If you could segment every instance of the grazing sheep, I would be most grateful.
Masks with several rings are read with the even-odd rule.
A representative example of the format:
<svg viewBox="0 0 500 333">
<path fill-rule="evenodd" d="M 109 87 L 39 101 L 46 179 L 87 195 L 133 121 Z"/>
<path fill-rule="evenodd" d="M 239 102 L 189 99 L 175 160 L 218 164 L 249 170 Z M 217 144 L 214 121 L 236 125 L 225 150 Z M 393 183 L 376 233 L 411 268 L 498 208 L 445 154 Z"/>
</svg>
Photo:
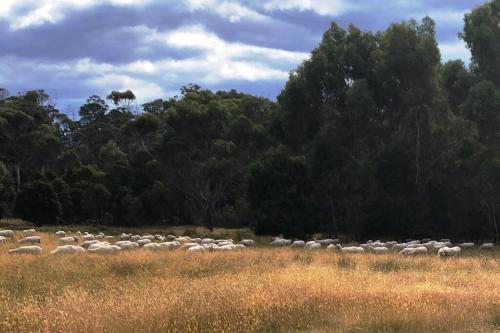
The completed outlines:
<svg viewBox="0 0 500 333">
<path fill-rule="evenodd" d="M 139 246 L 140 245 L 135 242 L 133 242 L 127 240 L 123 241 L 119 241 L 114 244 L 114 245 L 118 246 L 123 250 L 132 250 L 138 248 Z"/>
<path fill-rule="evenodd" d="M 8 252 L 11 254 L 24 254 L 37 255 L 41 255 L 42 253 L 42 248 L 38 246 L 23 246 L 21 247 L 9 250 Z"/>
<path fill-rule="evenodd" d="M 399 254 L 404 255 L 416 255 L 427 254 L 427 248 L 422 246 L 418 247 L 415 247 L 405 248 L 399 252 Z"/>
<path fill-rule="evenodd" d="M 2 236 L 8 238 L 14 238 L 14 232 L 11 230 L 0 230 L 0 236 Z"/>
<path fill-rule="evenodd" d="M 281 238 L 277 238 L 270 242 L 271 247 L 272 246 L 279 247 L 287 246 L 291 244 L 291 240 Z"/>
<path fill-rule="evenodd" d="M 25 229 L 27 230 L 23 230 L 22 233 L 29 236 L 29 235 L 33 235 L 37 232 L 36 231 L 35 229 Z"/>
<path fill-rule="evenodd" d="M 330 245 L 335 244 L 335 240 L 333 239 L 323 239 L 318 241 L 321 246 L 325 246 L 326 247 Z"/>
<path fill-rule="evenodd" d="M 143 246 L 143 249 L 153 251 L 157 251 L 161 249 L 160 245 L 157 243 L 148 243 Z"/>
<path fill-rule="evenodd" d="M 101 253 L 105 254 L 110 253 L 117 253 L 121 251 L 120 247 L 116 245 L 111 245 L 105 242 L 101 242 L 101 243 L 91 245 L 88 250 L 89 251 L 93 253 Z"/>
<path fill-rule="evenodd" d="M 175 240 L 176 236 L 172 235 L 171 236 L 170 234 L 166 236 L 167 241 L 171 241 Z"/>
<path fill-rule="evenodd" d="M 290 244 L 291 248 L 301 248 L 305 247 L 305 242 L 302 240 L 298 240 L 294 241 L 291 245 Z"/>
<path fill-rule="evenodd" d="M 64 231 L 58 230 L 60 231 L 55 232 L 55 236 L 58 237 L 64 237 L 66 236 L 66 232 Z"/>
<path fill-rule="evenodd" d="M 135 242 L 141 239 L 141 236 L 138 235 L 134 235 L 130 237 L 130 240 L 134 242 Z"/>
<path fill-rule="evenodd" d="M 494 248 L 494 244 L 492 243 L 486 243 L 482 244 L 479 248 L 481 250 L 492 250 Z"/>
<path fill-rule="evenodd" d="M 90 245 L 100 243 L 100 241 L 96 240 L 90 240 L 88 241 L 84 241 L 81 245 L 82 248 L 87 249 Z"/>
<path fill-rule="evenodd" d="M 179 242 L 175 241 L 167 241 L 169 242 L 165 242 L 159 243 L 159 246 L 161 250 L 173 250 L 179 248 L 181 244 Z M 210 244 L 212 244 L 211 242 Z"/>
<path fill-rule="evenodd" d="M 103 238 L 107 241 L 114 241 L 115 237 L 113 236 L 106 236 Z"/>
<path fill-rule="evenodd" d="M 205 238 L 204 239 L 203 238 L 201 242 L 202 246 L 204 244 L 214 244 L 217 242 L 214 239 L 210 238 Z"/>
<path fill-rule="evenodd" d="M 186 252 L 204 252 L 206 251 L 205 247 L 202 246 L 197 244 L 196 245 L 191 247 L 187 248 Z"/>
<path fill-rule="evenodd" d="M 41 238 L 38 236 L 28 236 L 18 241 L 18 243 L 22 243 L 37 244 L 41 244 Z"/>
<path fill-rule="evenodd" d="M 187 249 L 191 247 L 197 246 L 200 244 L 196 243 L 191 242 L 187 243 L 182 244 L 181 248 L 183 249 Z"/>
<path fill-rule="evenodd" d="M 78 243 L 78 238 L 69 236 L 67 237 L 63 237 L 59 239 L 59 244 L 64 245 L 69 245 L 73 244 Z"/>
<path fill-rule="evenodd" d="M 2 236 L 0 236 L 0 245 L 5 244 L 7 239 L 6 237 Z"/>
<path fill-rule="evenodd" d="M 317 242 L 311 244 L 310 243 L 308 247 L 306 243 L 305 249 L 306 248 L 307 249 L 314 250 L 321 249 L 321 247 L 322 247 L 320 243 L 315 243 Z M 332 245 L 331 243 L 330 245 Z"/>
<path fill-rule="evenodd" d="M 470 249 L 474 247 L 475 245 L 474 243 L 470 242 L 466 243 L 462 243 L 458 245 L 461 249 Z"/>
<path fill-rule="evenodd" d="M 327 247 L 331 249 L 335 249 L 338 251 L 342 253 L 354 253 L 352 254 L 359 253 L 363 253 L 366 251 L 361 247 L 352 246 L 350 247 L 343 247 L 339 244 L 335 245 L 331 245 Z"/>
<path fill-rule="evenodd" d="M 389 249 L 386 247 L 376 247 L 370 246 L 369 249 L 372 252 L 376 254 L 383 254 L 388 253 Z"/>
<path fill-rule="evenodd" d="M 440 239 L 439 242 L 446 243 L 448 243 L 452 241 L 448 238 L 442 238 L 444 239 Z"/>
<path fill-rule="evenodd" d="M 147 234 L 148 235 L 144 235 L 140 238 L 143 239 L 150 239 L 148 240 L 153 241 L 155 240 L 155 236 Z"/>
<path fill-rule="evenodd" d="M 88 234 L 88 233 L 84 235 L 83 234 L 82 238 L 84 241 L 93 240 L 97 238 L 92 234 Z"/>
<path fill-rule="evenodd" d="M 219 242 L 216 244 L 219 246 L 230 246 L 234 245 L 233 242 L 228 240 L 229 241 L 225 241 Z"/>
<path fill-rule="evenodd" d="M 130 240 L 131 236 L 131 235 L 123 233 L 119 236 L 119 238 L 121 241 Z"/>
<path fill-rule="evenodd" d="M 62 245 L 64 246 L 59 246 L 50 253 L 55 255 L 62 254 L 69 254 L 84 253 L 85 251 L 85 249 L 84 248 L 80 246 L 70 245 Z"/>
<path fill-rule="evenodd" d="M 143 246 L 152 242 L 151 240 L 146 238 L 147 239 L 140 239 L 135 242 L 140 246 Z"/>
<path fill-rule="evenodd" d="M 174 239 L 174 240 L 182 244 L 182 243 L 186 243 L 190 241 L 189 240 L 187 237 L 177 237 L 175 238 Z"/>
<path fill-rule="evenodd" d="M 251 247 L 255 246 L 255 241 L 252 239 L 244 239 L 240 241 L 239 244 L 244 245 L 246 247 Z"/>
<path fill-rule="evenodd" d="M 440 248 L 438 251 L 438 255 L 441 257 L 450 257 L 459 256 L 461 251 L 460 247 L 456 246 L 451 248 L 447 247 Z"/>
</svg>

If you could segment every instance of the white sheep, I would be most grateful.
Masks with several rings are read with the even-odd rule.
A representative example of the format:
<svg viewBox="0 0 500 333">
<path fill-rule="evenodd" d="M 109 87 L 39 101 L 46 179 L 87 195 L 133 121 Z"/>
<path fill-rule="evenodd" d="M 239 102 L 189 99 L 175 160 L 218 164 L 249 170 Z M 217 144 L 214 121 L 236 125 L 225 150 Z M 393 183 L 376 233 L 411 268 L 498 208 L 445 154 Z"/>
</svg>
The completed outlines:
<svg viewBox="0 0 500 333">
<path fill-rule="evenodd" d="M 141 239 L 141 236 L 138 235 L 134 235 L 130 237 L 130 240 L 134 242 L 135 242 Z"/>
<path fill-rule="evenodd" d="M 188 243 L 183 243 L 181 247 L 182 249 L 186 249 L 200 245 L 197 243 L 190 242 Z"/>
<path fill-rule="evenodd" d="M 246 247 L 251 247 L 255 246 L 255 241 L 252 239 L 244 239 L 240 241 L 239 244 L 244 245 Z"/>
<path fill-rule="evenodd" d="M 121 241 L 130 240 L 131 236 L 131 235 L 123 233 L 119 236 L 119 237 Z"/>
<path fill-rule="evenodd" d="M 58 240 L 60 245 L 71 245 L 77 243 L 78 243 L 78 238 L 69 236 L 67 237 L 63 237 Z"/>
<path fill-rule="evenodd" d="M 342 253 L 354 253 L 352 254 L 359 253 L 363 253 L 366 251 L 361 247 L 352 246 L 350 247 L 343 247 L 339 244 L 335 245 L 331 244 L 333 245 L 330 245 L 326 248 L 335 249 Z"/>
<path fill-rule="evenodd" d="M 101 243 L 91 245 L 88 250 L 89 251 L 93 253 L 99 253 L 108 254 L 117 253 L 121 251 L 120 247 L 116 245 L 110 245 L 105 242 L 101 242 Z"/>
<path fill-rule="evenodd" d="M 420 247 L 409 247 L 405 248 L 399 252 L 399 254 L 404 255 L 416 255 L 427 254 L 427 248 L 422 246 L 418 246 Z"/>
<path fill-rule="evenodd" d="M 58 230 L 60 231 L 55 232 L 55 236 L 58 237 L 64 237 L 66 236 L 66 232 L 64 231 Z"/>
<path fill-rule="evenodd" d="M 280 247 L 291 245 L 291 240 L 287 239 L 280 238 L 276 238 L 271 242 L 270 243 L 271 246 Z"/>
<path fill-rule="evenodd" d="M 88 241 L 84 241 L 81 245 L 81 247 L 85 248 L 85 249 L 89 247 L 90 245 L 100 243 L 100 241 L 96 240 L 90 240 Z"/>
<path fill-rule="evenodd" d="M 36 231 L 35 229 L 25 229 L 27 230 L 23 230 L 22 233 L 26 235 L 33 235 L 37 232 Z"/>
<path fill-rule="evenodd" d="M 196 244 L 196 246 L 194 246 L 187 248 L 186 252 L 191 252 L 189 253 L 198 252 L 204 252 L 206 251 L 205 247 L 204 247 L 200 245 Z"/>
<path fill-rule="evenodd" d="M 291 245 L 290 244 L 291 248 L 301 248 L 305 247 L 305 242 L 302 240 L 298 240 L 294 241 Z"/>
<path fill-rule="evenodd" d="M 380 247 L 382 246 L 376 247 L 370 246 L 369 249 L 372 252 L 376 254 L 383 254 L 388 253 L 389 249 L 386 247 Z"/>
<path fill-rule="evenodd" d="M 203 238 L 201 242 L 202 246 L 204 244 L 214 244 L 217 242 L 214 239 L 210 238 L 205 238 L 204 239 Z M 168 240 L 168 237 L 167 238 Z"/>
<path fill-rule="evenodd" d="M 135 242 L 141 246 L 143 246 L 147 244 L 152 243 L 152 241 L 150 239 L 146 238 L 144 239 L 140 239 Z"/>
<path fill-rule="evenodd" d="M 313 243 L 308 246 L 307 247 L 307 243 L 305 247 L 307 249 L 314 250 L 321 249 L 321 247 L 322 247 L 320 243 L 314 242 L 316 243 Z"/>
<path fill-rule="evenodd" d="M 441 257 L 450 257 L 459 256 L 461 252 L 461 251 L 460 247 L 456 246 L 451 248 L 447 247 L 440 248 L 438 251 L 438 255 Z"/>
<path fill-rule="evenodd" d="M 9 250 L 8 252 L 11 254 L 24 254 L 37 255 L 41 255 L 42 253 L 42 248 L 38 246 L 23 246 L 21 247 Z"/>
<path fill-rule="evenodd" d="M 114 245 L 118 246 L 123 250 L 132 250 L 138 248 L 139 246 L 140 245 L 135 242 L 134 242 L 127 240 L 123 240 L 125 241 L 119 241 L 114 244 Z"/>
<path fill-rule="evenodd" d="M 114 241 L 115 239 L 115 237 L 113 236 L 106 236 L 105 235 L 104 240 L 109 241 Z"/>
<path fill-rule="evenodd" d="M 84 248 L 80 246 L 70 245 L 62 245 L 64 246 L 59 246 L 52 251 L 51 250 L 51 254 L 57 255 L 62 254 L 69 254 L 84 253 L 85 251 L 85 249 Z"/>
<path fill-rule="evenodd" d="M 38 236 L 28 236 L 18 241 L 18 243 L 38 244 L 41 244 L 41 238 Z"/>
<path fill-rule="evenodd" d="M 143 246 L 143 249 L 153 251 L 157 251 L 161 249 L 160 245 L 157 243 L 148 243 Z"/>
<path fill-rule="evenodd" d="M 478 248 L 481 250 L 490 250 L 494 249 L 494 244 L 492 243 L 484 243 Z"/>
<path fill-rule="evenodd" d="M 167 241 L 171 241 L 175 240 L 176 236 L 174 235 L 169 234 L 169 235 L 166 236 Z"/>
<path fill-rule="evenodd" d="M 175 241 L 167 241 L 169 242 L 165 242 L 159 243 L 159 246 L 161 250 L 173 250 L 179 248 L 181 244 L 179 242 Z M 212 244 L 211 242 L 210 244 Z"/>
<path fill-rule="evenodd" d="M 474 247 L 476 245 L 472 242 L 468 242 L 466 243 L 462 243 L 458 245 L 461 249 L 470 249 Z"/>
<path fill-rule="evenodd" d="M 83 235 L 82 238 L 84 241 L 93 240 L 97 238 L 92 234 L 89 234 L 87 233 Z"/>
<path fill-rule="evenodd" d="M 7 240 L 7 238 L 3 236 L 0 236 L 0 245 L 5 244 Z"/>
<path fill-rule="evenodd" d="M 2 236 L 8 238 L 14 238 L 14 232 L 11 230 L 0 230 L 0 236 Z"/>
<path fill-rule="evenodd" d="M 144 235 L 140 238 L 143 239 L 150 239 L 148 240 L 153 241 L 155 240 L 155 236 L 148 234 L 146 235 Z"/>
</svg>

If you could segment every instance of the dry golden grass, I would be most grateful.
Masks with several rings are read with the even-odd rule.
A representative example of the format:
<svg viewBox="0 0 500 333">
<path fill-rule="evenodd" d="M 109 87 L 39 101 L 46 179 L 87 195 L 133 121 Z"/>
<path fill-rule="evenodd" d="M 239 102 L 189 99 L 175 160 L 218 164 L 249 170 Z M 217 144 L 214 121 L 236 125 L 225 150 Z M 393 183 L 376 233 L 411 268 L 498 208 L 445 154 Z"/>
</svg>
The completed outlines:
<svg viewBox="0 0 500 333">
<path fill-rule="evenodd" d="M 42 234 L 44 253 L 41 257 L 7 255 L 6 250 L 16 245 L 12 243 L 0 247 L 0 332 L 296 332 L 483 332 L 500 331 L 500 266 L 498 251 L 484 255 L 474 252 L 469 256 L 444 260 L 434 256 L 410 258 L 393 255 L 340 255 L 326 250 L 314 251 L 261 248 L 240 252 L 190 254 L 180 251 L 154 253 L 142 250 L 114 255 L 83 254 L 76 256 L 50 256 L 49 251 L 56 246 L 56 240 L 47 234 Z"/>
</svg>

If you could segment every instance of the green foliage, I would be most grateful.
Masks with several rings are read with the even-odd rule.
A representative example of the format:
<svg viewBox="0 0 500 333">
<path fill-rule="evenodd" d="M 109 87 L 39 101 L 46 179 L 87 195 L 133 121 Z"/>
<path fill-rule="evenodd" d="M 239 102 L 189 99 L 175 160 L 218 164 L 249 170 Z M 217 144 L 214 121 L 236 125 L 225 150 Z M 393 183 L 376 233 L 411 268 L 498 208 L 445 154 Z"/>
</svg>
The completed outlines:
<svg viewBox="0 0 500 333">
<path fill-rule="evenodd" d="M 20 192 L 18 193 L 15 204 L 15 212 L 24 219 L 37 225 L 58 224 L 60 218 L 62 214 L 61 204 L 59 202 L 57 194 L 52 185 L 52 184 L 43 180 L 39 180 L 29 184 L 24 185 Z"/>
</svg>

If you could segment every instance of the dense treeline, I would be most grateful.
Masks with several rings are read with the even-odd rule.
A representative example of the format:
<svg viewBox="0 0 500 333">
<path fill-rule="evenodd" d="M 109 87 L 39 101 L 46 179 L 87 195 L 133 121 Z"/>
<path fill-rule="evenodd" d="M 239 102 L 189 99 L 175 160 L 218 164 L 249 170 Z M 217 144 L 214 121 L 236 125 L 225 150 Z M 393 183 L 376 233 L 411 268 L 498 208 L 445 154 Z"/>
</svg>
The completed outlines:
<svg viewBox="0 0 500 333">
<path fill-rule="evenodd" d="M 132 112 L 133 91 L 113 92 L 107 97 L 110 105 L 98 96 L 91 96 L 80 109 L 78 120 L 72 120 L 54 108 L 43 91 L 31 91 L 11 97 L 5 89 L 0 92 L 0 213 L 24 218 L 38 224 L 69 223 L 91 223 L 136 226 L 148 224 L 197 224 L 229 227 L 250 226 L 259 234 L 280 234 L 301 236 L 317 232 L 348 235 L 355 238 L 443 236 L 498 240 L 497 216 L 500 208 L 500 76 L 500 0 L 494 0 L 466 14 L 462 37 L 473 54 L 470 67 L 458 60 L 442 64 L 435 36 L 435 24 L 430 18 L 396 24 L 379 33 L 365 32 L 351 25 L 346 31 L 333 22 L 309 58 L 292 73 L 277 102 L 232 91 L 215 93 L 195 85 L 183 86 L 180 97 L 143 104 L 143 112 Z"/>
</svg>

